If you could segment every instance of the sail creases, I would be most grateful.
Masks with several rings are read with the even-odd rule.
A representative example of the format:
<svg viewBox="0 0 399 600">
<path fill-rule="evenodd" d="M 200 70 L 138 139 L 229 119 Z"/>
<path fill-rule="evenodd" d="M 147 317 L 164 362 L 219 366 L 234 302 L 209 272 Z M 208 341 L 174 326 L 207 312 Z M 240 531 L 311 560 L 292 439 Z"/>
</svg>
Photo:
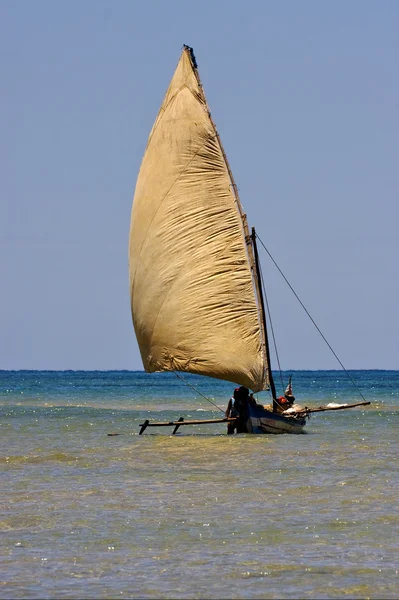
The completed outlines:
<svg viewBox="0 0 399 600">
<path fill-rule="evenodd" d="M 161 207 L 163 202 L 165 201 L 169 194 L 172 190 L 174 186 L 179 180 L 183 175 L 185 171 L 189 166 L 192 161 L 200 150 L 200 147 L 197 152 L 190 159 L 185 167 L 177 177 L 169 189 L 160 201 L 160 203 L 157 210 L 154 214 L 154 218 L 155 218 L 158 211 Z M 132 293 L 133 293 L 134 283 L 134 279 L 133 277 L 132 289 Z M 141 250 L 138 255 L 137 260 L 141 259 L 140 258 Z M 151 226 L 151 222 L 148 227 L 147 234 Z"/>
<path fill-rule="evenodd" d="M 170 103 L 179 92 L 185 87 L 190 91 L 191 91 L 186 84 L 183 84 L 177 91 L 168 101 L 168 103 L 160 108 L 158 115 L 151 132 L 147 143 L 147 147 L 150 142 L 153 134 L 160 123 L 165 112 L 167 108 Z"/>
</svg>

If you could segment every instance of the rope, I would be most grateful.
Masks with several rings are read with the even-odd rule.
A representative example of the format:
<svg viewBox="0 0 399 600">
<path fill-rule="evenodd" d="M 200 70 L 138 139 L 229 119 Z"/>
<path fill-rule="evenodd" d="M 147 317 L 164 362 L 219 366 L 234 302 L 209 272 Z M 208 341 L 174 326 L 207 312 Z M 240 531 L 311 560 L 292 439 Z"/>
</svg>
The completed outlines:
<svg viewBox="0 0 399 600">
<path fill-rule="evenodd" d="M 366 401 L 362 393 L 356 383 L 348 372 L 339 358 L 323 334 L 297 294 L 280 268 L 258 235 L 257 236 L 262 246 L 287 284 L 298 301 L 317 330 L 320 335 L 344 371 L 363 400 Z"/>
<path fill-rule="evenodd" d="M 279 370 L 279 372 L 282 388 L 284 391 L 284 384 L 283 380 L 281 366 L 277 346 L 271 315 L 267 294 L 261 269 L 259 264 L 260 277 L 261 283 L 263 288 L 266 306 L 272 335 L 275 352 Z"/>
<path fill-rule="evenodd" d="M 206 400 L 212 404 L 219 410 L 225 414 L 225 410 L 221 408 L 203 394 L 192 385 L 179 374 L 175 371 L 173 369 L 173 373 L 180 379 L 189 387 L 195 391 L 196 393 L 200 395 Z"/>
</svg>

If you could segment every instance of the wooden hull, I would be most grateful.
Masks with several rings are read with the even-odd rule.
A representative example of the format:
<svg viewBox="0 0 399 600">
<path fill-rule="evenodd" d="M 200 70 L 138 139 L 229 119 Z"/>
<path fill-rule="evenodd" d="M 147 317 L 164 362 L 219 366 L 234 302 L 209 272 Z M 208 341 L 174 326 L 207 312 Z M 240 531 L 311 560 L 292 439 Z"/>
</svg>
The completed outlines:
<svg viewBox="0 0 399 600">
<path fill-rule="evenodd" d="M 306 422 L 306 418 L 302 416 L 287 416 L 272 412 L 259 405 L 255 406 L 249 406 L 247 426 L 248 433 L 257 434 L 262 434 L 266 433 L 275 434 L 287 433 L 296 434 L 304 433 L 304 429 Z"/>
</svg>

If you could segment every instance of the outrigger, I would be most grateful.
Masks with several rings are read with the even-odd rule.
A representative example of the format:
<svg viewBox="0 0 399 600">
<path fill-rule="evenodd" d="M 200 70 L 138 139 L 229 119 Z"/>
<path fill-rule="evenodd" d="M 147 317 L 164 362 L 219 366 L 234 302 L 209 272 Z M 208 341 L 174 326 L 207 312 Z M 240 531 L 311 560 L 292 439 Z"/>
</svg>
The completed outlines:
<svg viewBox="0 0 399 600">
<path fill-rule="evenodd" d="M 139 436 L 143 434 L 147 427 L 174 427 L 172 435 L 176 434 L 181 425 L 194 425 L 235 422 L 237 418 L 208 419 L 204 420 L 187 420 L 186 422 L 182 416 L 177 421 L 159 422 L 155 422 L 151 423 L 149 420 L 145 420 L 140 426 Z M 308 408 L 306 407 L 302 409 L 298 407 L 293 411 L 293 409 L 288 409 L 287 414 L 284 418 L 283 423 L 289 418 L 301 417 L 303 419 L 310 418 L 311 413 L 348 409 L 361 406 L 369 405 L 370 401 L 365 401 L 352 404 L 345 404 L 334 406 L 322 406 L 315 408 Z M 268 411 L 262 407 L 266 415 L 258 416 L 250 416 L 248 420 L 250 421 L 257 418 L 262 421 L 267 415 Z M 248 430 L 248 433 L 265 433 L 264 429 L 261 431 L 252 431 Z M 253 424 L 261 428 L 265 426 L 262 423 L 258 424 Z M 273 424 L 275 427 L 275 420 L 276 416 L 273 412 Z M 247 427 L 255 428 L 251 423 L 247 423 Z M 295 419 L 292 424 L 295 426 Z M 302 433 L 302 431 L 297 431 L 297 433 Z M 281 433 L 285 432 L 281 429 Z"/>
</svg>

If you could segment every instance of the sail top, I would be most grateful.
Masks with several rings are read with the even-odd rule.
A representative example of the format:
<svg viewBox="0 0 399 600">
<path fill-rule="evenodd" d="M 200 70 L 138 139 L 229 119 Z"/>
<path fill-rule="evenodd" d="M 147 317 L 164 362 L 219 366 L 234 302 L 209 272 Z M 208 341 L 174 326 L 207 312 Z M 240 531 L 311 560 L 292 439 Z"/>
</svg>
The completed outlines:
<svg viewBox="0 0 399 600">
<path fill-rule="evenodd" d="M 145 371 L 184 371 L 232 381 L 258 391 L 268 387 L 268 369 L 264 349 L 264 333 L 251 268 L 250 238 L 244 233 L 245 219 L 235 193 L 219 138 L 211 118 L 196 68 L 196 63 L 191 49 L 185 46 L 150 134 L 136 184 L 131 219 L 129 251 L 130 290 L 133 321 Z"/>
</svg>

